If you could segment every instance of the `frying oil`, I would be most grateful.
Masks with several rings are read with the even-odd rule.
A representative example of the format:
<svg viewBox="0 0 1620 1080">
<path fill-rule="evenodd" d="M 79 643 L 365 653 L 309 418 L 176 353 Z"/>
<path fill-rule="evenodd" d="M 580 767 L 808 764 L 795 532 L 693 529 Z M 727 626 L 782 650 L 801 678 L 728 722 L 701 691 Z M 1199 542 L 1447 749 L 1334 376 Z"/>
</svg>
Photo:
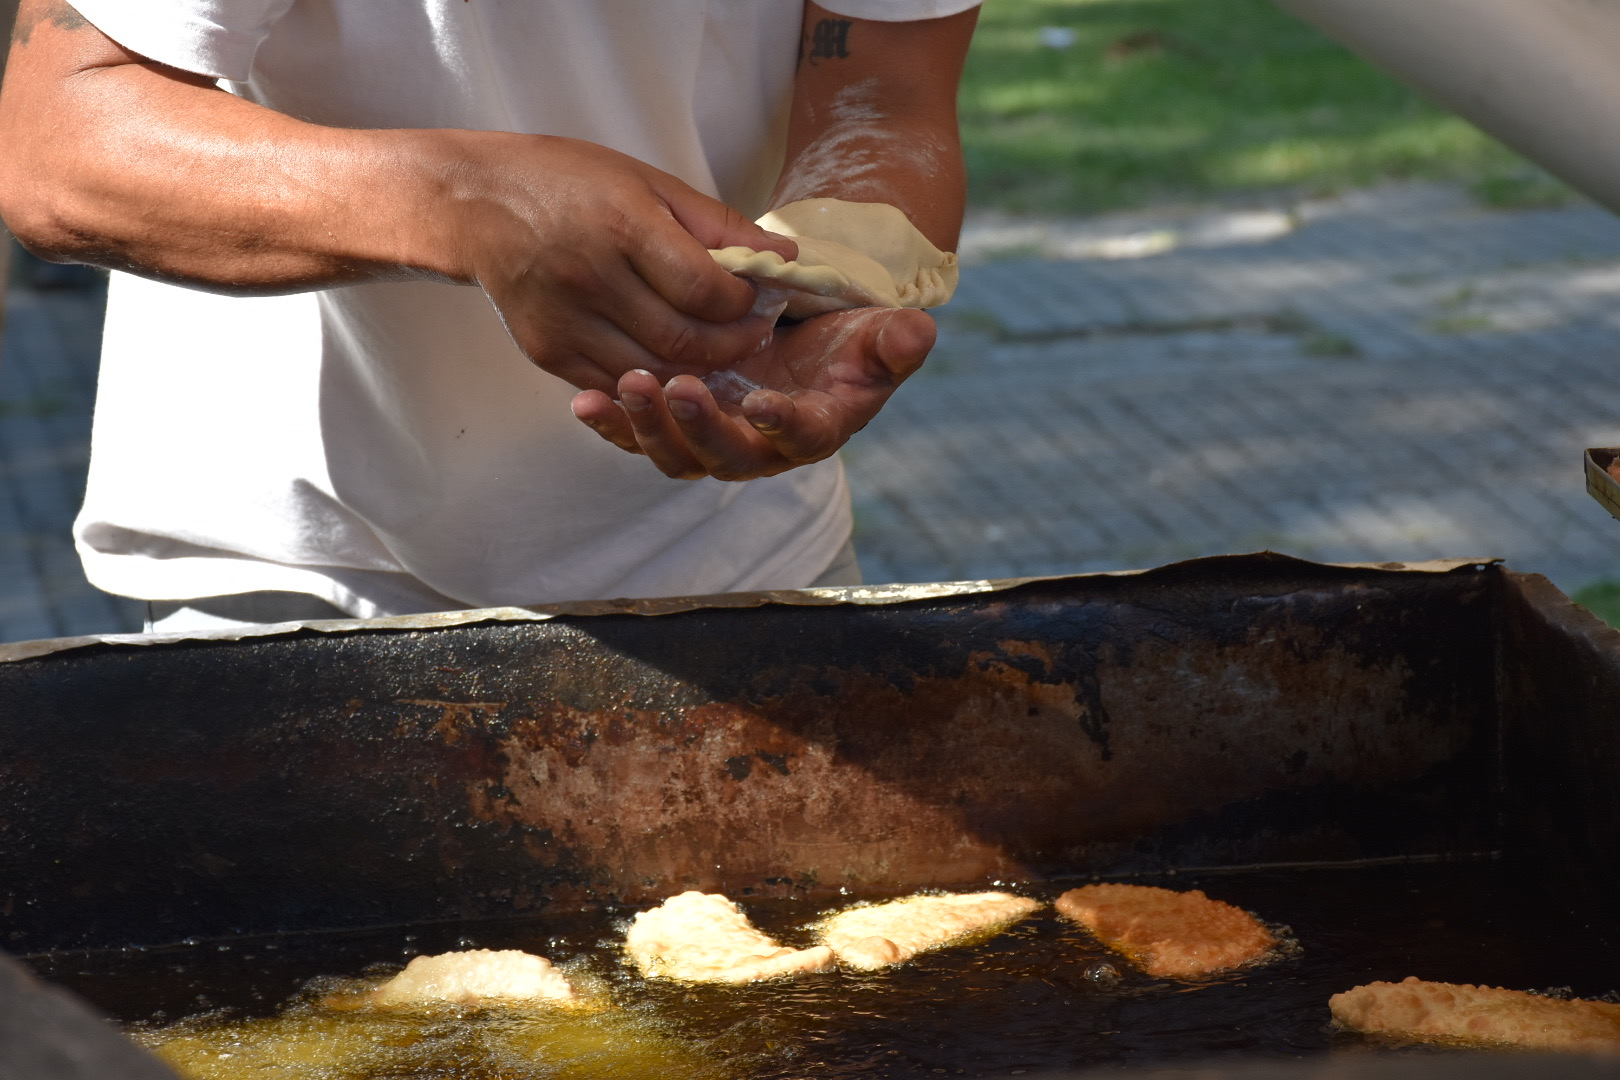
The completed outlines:
<svg viewBox="0 0 1620 1080">
<path fill-rule="evenodd" d="M 132 1035 L 193 1080 L 506 1080 L 687 1076 L 702 1080 L 789 1080 L 793 1078 L 993 1076 L 1110 1064 L 1140 1065 L 1229 1055 L 1303 1057 L 1348 1050 L 1424 1052 L 1333 1031 L 1326 1004 L 1332 994 L 1369 981 L 1418 977 L 1539 990 L 1562 987 L 1589 998 L 1620 990 L 1620 945 L 1611 920 L 1591 897 L 1500 861 L 1333 869 L 1276 870 L 1138 879 L 1176 889 L 1195 888 L 1256 913 L 1290 941 L 1277 958 L 1258 966 L 1195 981 L 1153 979 L 1136 970 L 1048 908 L 990 940 L 935 951 L 895 969 L 873 973 L 835 972 L 749 986 L 689 986 L 639 977 L 623 960 L 618 946 L 630 911 L 557 914 L 489 923 L 204 943 L 161 950 L 34 956 L 29 963 L 124 1021 Z M 329 1002 L 385 979 L 413 955 L 476 947 L 526 949 L 559 963 L 584 991 L 587 1006 L 530 1011 L 441 1011 L 390 1015 L 332 1008 Z M 823 902 L 737 898 L 752 921 L 785 944 L 809 945 L 805 928 L 828 909 Z M 1081 881 L 1034 883 L 1018 890 L 1047 901 Z"/>
</svg>

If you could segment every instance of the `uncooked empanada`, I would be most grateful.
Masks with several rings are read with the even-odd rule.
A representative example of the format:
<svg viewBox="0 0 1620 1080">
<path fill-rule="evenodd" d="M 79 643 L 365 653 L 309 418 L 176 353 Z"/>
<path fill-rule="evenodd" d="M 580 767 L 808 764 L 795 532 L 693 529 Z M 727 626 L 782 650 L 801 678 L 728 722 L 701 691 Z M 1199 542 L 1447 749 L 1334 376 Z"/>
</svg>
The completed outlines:
<svg viewBox="0 0 1620 1080">
<path fill-rule="evenodd" d="M 898 208 L 888 205 L 821 198 L 791 202 L 760 217 L 758 225 L 797 241 L 799 257 L 790 263 L 773 252 L 760 252 L 741 246 L 710 251 L 719 266 L 783 290 L 787 315 L 797 318 L 854 307 L 936 307 L 948 302 L 958 282 L 957 255 L 937 249 Z"/>
</svg>

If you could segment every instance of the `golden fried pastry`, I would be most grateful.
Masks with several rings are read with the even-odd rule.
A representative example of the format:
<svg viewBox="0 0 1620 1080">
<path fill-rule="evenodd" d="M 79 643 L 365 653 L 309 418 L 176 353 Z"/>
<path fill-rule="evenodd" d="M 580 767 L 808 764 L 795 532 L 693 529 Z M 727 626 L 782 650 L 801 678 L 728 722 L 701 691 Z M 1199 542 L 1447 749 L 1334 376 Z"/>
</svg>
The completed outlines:
<svg viewBox="0 0 1620 1080">
<path fill-rule="evenodd" d="M 480 949 L 413 958 L 401 972 L 366 997 L 364 1004 L 384 1008 L 411 1008 L 441 1003 L 465 1006 L 501 1005 L 545 1001 L 571 1001 L 575 994 L 566 977 L 543 958 L 517 950 L 496 951 Z"/>
<path fill-rule="evenodd" d="M 1181 892 L 1157 887 L 1122 884 L 1096 884 L 1069 890 L 1054 903 L 1060 914 L 1084 926 L 1109 948 L 1119 953 L 1150 975 L 1179 978 L 1195 977 L 1241 966 L 1266 957 L 1278 944 L 1274 934 L 1246 911 L 1208 897 L 1200 890 Z"/>
<path fill-rule="evenodd" d="M 667 899 L 659 907 L 639 913 L 630 924 L 625 943 L 626 951 L 643 974 L 693 982 L 742 983 L 828 969 L 833 965 L 831 950 L 823 946 L 802 950 L 784 947 L 755 928 L 734 904 L 722 895 L 689 891 Z"/>
<path fill-rule="evenodd" d="M 1485 1045 L 1512 1046 L 1542 1050 L 1593 1051 L 1620 1051 L 1620 1004 L 1577 999 L 1565 1000 L 1499 988 L 1423 981 L 1411 976 L 1399 983 L 1373 982 L 1333 996 L 1328 1004 L 1336 1022 L 1351 1030 Z"/>
<path fill-rule="evenodd" d="M 1042 905 L 1037 901 L 1001 892 L 955 895 L 919 895 L 884 903 L 851 908 L 833 915 L 818 925 L 818 939 L 831 949 L 840 962 L 859 969 L 872 970 L 904 962 L 919 953 L 983 933 L 993 932 L 1031 913 Z"/>
</svg>

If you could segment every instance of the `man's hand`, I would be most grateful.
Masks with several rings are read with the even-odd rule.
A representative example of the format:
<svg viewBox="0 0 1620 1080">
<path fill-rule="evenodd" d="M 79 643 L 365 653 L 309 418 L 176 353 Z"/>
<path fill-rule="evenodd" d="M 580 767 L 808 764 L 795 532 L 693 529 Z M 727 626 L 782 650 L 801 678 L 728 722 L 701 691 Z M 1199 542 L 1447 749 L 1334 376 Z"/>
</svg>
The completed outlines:
<svg viewBox="0 0 1620 1080">
<path fill-rule="evenodd" d="M 454 248 L 466 252 L 466 266 L 449 276 L 483 286 L 517 344 L 537 365 L 582 389 L 612 391 L 619 377 L 635 368 L 649 371 L 661 380 L 733 366 L 758 352 L 772 337 L 772 320 L 749 315 L 757 293 L 750 282 L 719 269 L 706 250 L 739 244 L 792 259 L 798 253 L 793 241 L 770 234 L 723 204 L 700 193 L 674 177 L 610 149 L 577 140 L 538 136 L 462 133 L 476 167 L 459 171 L 450 204 L 460 209 Z"/>
<path fill-rule="evenodd" d="M 736 374 L 765 388 L 751 390 L 738 406 L 719 403 L 702 380 L 687 374 L 663 384 L 647 371 L 632 371 L 618 380 L 618 402 L 597 389 L 581 393 L 572 401 L 575 415 L 605 439 L 630 452 L 644 454 L 667 476 L 689 479 L 710 476 L 725 480 L 741 480 L 774 474 L 829 457 L 877 413 L 900 383 L 919 368 L 936 340 L 933 319 L 921 311 L 866 308 L 825 314 L 797 325 L 780 327 L 767 348 L 734 368 Z"/>
</svg>

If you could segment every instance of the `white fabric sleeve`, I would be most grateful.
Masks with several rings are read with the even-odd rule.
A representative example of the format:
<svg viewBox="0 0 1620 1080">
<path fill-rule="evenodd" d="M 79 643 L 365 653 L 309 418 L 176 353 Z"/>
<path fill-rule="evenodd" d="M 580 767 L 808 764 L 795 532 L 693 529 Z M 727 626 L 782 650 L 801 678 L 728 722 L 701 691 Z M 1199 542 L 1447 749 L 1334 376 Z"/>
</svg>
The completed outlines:
<svg viewBox="0 0 1620 1080">
<path fill-rule="evenodd" d="M 818 0 L 819 5 L 832 13 L 854 18 L 891 22 L 914 21 L 945 17 L 979 6 L 982 0 Z"/>
<path fill-rule="evenodd" d="M 74 6 L 82 16 L 118 44 L 151 60 L 190 72 L 222 80 L 247 81 L 256 51 L 271 27 L 286 11 L 294 0 L 74 0 Z"/>
</svg>

